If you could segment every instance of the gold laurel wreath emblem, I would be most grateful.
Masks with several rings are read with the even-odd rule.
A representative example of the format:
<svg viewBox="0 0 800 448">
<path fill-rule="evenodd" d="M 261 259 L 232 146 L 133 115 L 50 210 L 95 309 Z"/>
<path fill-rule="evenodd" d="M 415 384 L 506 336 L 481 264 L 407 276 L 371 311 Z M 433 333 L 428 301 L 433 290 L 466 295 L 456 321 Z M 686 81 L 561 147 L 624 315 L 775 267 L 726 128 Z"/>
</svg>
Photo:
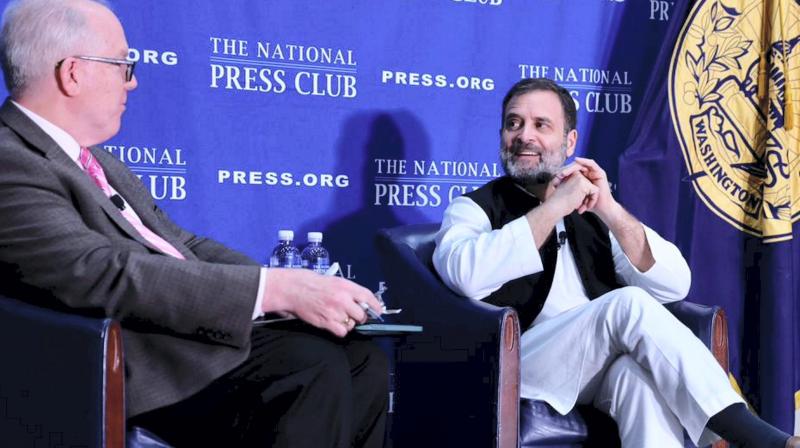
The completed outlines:
<svg viewBox="0 0 800 448">
<path fill-rule="evenodd" d="M 671 116 L 691 180 L 698 195 L 710 210 L 735 227 L 749 234 L 762 237 L 766 243 L 792 239 L 792 225 L 800 216 L 800 155 L 798 149 L 800 130 L 800 115 L 794 101 L 800 93 L 800 7 L 795 0 L 760 0 L 699 0 L 692 9 L 675 46 L 669 73 L 669 97 Z"/>
</svg>

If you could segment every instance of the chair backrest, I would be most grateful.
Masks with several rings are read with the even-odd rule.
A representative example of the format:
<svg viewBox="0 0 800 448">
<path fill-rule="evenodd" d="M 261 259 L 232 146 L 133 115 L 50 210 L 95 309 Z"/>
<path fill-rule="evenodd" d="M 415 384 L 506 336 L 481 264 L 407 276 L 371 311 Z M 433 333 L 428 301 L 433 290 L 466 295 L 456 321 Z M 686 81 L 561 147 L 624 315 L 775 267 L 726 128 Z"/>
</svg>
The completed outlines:
<svg viewBox="0 0 800 448">
<path fill-rule="evenodd" d="M 435 247 L 435 239 L 440 227 L 439 223 L 427 223 L 425 224 L 416 224 L 400 226 L 387 230 L 394 240 L 402 242 L 412 248 L 420 259 L 430 261 Z"/>
<path fill-rule="evenodd" d="M 64 446 L 124 447 L 125 416 L 124 399 L 124 372 L 121 331 L 119 325 L 111 319 L 94 318 L 61 312 L 35 306 L 0 295 L 0 355 L 4 361 L 0 371 L 0 402 L 5 404 L 0 409 L 8 415 L 0 425 L 0 440 L 4 446 L 24 446 L 9 442 L 8 438 L 30 441 L 39 437 Z"/>
<path fill-rule="evenodd" d="M 391 304 L 404 308 L 403 317 L 407 319 L 429 322 L 440 318 L 445 319 L 447 310 L 454 303 L 464 302 L 465 298 L 457 295 L 441 281 L 432 264 L 432 255 L 435 248 L 435 237 L 439 227 L 438 224 L 414 224 L 379 230 L 376 240 L 380 260 L 388 284 L 390 297 L 402 297 L 405 303 Z M 415 306 L 421 294 L 426 298 L 420 306 Z"/>
<path fill-rule="evenodd" d="M 397 411 L 394 425 L 402 429 L 392 438 L 400 445 L 483 446 L 516 447 L 518 442 L 519 388 L 519 327 L 516 313 L 511 308 L 501 308 L 455 294 L 441 281 L 431 262 L 439 224 L 416 224 L 380 230 L 376 240 L 380 261 L 388 283 L 390 304 L 404 309 L 401 316 L 404 322 L 419 324 L 424 327 L 423 334 L 406 337 L 397 350 Z M 422 441 L 421 433 L 439 433 Z"/>
<path fill-rule="evenodd" d="M 433 275 L 438 278 L 432 263 L 432 258 L 436 243 L 435 239 L 440 227 L 438 223 L 432 223 L 428 224 L 415 224 L 396 227 L 384 230 L 385 233 L 393 243 L 408 246 L 414 253 L 421 264 L 428 268 Z"/>
</svg>

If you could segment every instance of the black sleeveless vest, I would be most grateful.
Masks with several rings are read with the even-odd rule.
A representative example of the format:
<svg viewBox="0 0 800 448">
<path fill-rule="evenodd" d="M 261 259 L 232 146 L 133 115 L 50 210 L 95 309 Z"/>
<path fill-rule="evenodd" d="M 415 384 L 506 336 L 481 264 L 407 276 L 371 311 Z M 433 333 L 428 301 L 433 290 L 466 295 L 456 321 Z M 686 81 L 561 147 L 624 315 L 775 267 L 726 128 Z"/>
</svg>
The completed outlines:
<svg viewBox="0 0 800 448">
<path fill-rule="evenodd" d="M 564 218 L 567 240 L 574 257 L 581 280 L 589 298 L 593 299 L 622 286 L 616 279 L 608 229 L 600 219 L 592 213 L 579 214 L 574 212 Z M 511 306 L 519 313 L 521 329 L 526 330 L 541 311 L 551 288 L 558 248 L 553 231 L 548 239 L 539 249 L 545 269 L 540 272 L 509 281 L 483 301 L 500 306 Z M 484 210 L 494 230 L 501 228 L 506 224 L 524 215 L 530 210 L 540 204 L 539 200 L 523 191 L 507 175 L 491 181 L 477 190 L 464 195 L 472 200 Z M 493 260 L 502 264 L 505 260 Z"/>
</svg>

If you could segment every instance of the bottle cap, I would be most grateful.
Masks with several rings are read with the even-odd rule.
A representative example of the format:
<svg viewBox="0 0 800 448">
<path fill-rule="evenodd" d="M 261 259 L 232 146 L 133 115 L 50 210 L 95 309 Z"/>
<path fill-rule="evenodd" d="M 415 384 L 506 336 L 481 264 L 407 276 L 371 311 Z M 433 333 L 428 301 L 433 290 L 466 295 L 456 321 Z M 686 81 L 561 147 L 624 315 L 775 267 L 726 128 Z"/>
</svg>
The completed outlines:
<svg viewBox="0 0 800 448">
<path fill-rule="evenodd" d="M 279 240 L 293 240 L 294 236 L 294 232 L 291 230 L 279 230 L 278 234 Z"/>
<path fill-rule="evenodd" d="M 323 236 L 322 232 L 308 232 L 307 237 L 308 241 L 311 242 L 315 242 L 320 243 L 322 242 Z"/>
</svg>

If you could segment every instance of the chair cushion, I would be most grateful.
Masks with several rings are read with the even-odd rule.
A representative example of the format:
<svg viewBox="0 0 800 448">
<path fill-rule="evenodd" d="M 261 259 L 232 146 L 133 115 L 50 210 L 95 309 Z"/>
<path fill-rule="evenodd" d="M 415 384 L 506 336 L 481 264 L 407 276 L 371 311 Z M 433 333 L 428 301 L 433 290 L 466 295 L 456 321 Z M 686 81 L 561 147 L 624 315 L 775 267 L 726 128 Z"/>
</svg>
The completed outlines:
<svg viewBox="0 0 800 448">
<path fill-rule="evenodd" d="M 525 399 L 521 399 L 520 406 L 520 448 L 535 447 L 563 448 L 582 447 L 598 447 L 611 448 L 620 446 L 616 424 L 610 417 L 590 406 L 578 406 L 566 415 L 561 415 L 545 402 Z"/>
<path fill-rule="evenodd" d="M 127 432 L 127 448 L 171 448 L 171 446 L 147 430 L 139 427 L 134 427 Z"/>
<path fill-rule="evenodd" d="M 563 446 L 581 446 L 587 435 L 587 426 L 583 418 L 576 409 L 565 415 L 561 415 L 545 402 L 526 399 L 522 399 L 520 405 L 520 447 Z"/>
</svg>

